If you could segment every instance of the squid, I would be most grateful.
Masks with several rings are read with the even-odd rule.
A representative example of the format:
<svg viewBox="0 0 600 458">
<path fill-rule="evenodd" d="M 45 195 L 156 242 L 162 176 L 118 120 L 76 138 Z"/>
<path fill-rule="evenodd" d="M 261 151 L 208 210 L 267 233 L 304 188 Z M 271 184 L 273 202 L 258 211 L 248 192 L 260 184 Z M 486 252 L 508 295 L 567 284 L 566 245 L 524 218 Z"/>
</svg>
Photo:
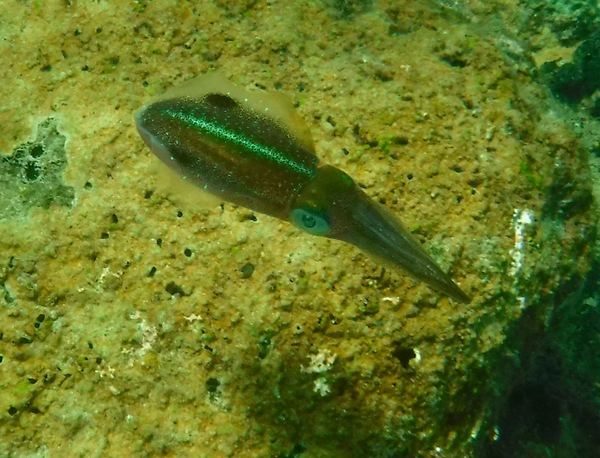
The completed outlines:
<svg viewBox="0 0 600 458">
<path fill-rule="evenodd" d="M 368 196 L 347 173 L 333 166 L 320 163 L 308 128 L 289 101 L 279 94 L 250 92 L 236 86 L 217 73 L 209 73 L 177 86 L 156 98 L 135 113 L 135 123 L 141 138 L 153 153 L 185 180 L 224 200 L 289 222 L 311 235 L 331 238 L 352 244 L 385 264 L 401 269 L 440 293 L 462 303 L 468 303 L 471 299 L 433 260 L 392 212 Z"/>
</svg>

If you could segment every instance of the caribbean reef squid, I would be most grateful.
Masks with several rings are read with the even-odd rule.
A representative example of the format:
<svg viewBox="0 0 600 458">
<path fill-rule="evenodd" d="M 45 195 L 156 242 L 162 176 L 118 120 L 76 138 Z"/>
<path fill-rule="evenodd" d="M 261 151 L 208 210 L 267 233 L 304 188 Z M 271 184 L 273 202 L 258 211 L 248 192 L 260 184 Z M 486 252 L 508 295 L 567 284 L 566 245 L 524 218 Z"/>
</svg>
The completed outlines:
<svg viewBox="0 0 600 458">
<path fill-rule="evenodd" d="M 348 174 L 333 166 L 319 163 L 310 133 L 306 125 L 287 100 L 276 94 L 250 92 L 237 87 L 218 74 L 213 73 L 198 77 L 168 91 L 140 109 L 134 117 L 140 135 L 151 151 L 186 180 L 227 201 L 290 222 L 309 234 L 337 239 L 351 244 L 388 264 L 404 270 L 431 287 L 457 301 L 466 303 L 471 300 L 433 260 L 392 213 L 367 195 Z"/>
</svg>

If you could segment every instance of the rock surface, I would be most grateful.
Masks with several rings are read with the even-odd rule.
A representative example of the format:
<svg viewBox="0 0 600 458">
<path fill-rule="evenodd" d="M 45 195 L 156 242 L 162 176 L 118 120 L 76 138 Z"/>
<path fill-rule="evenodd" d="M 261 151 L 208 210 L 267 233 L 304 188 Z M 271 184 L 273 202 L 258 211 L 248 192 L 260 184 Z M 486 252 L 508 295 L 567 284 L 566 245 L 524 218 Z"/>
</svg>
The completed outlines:
<svg viewBox="0 0 600 458">
<path fill-rule="evenodd" d="M 0 455 L 7 456 L 123 456 L 291 457 L 296 456 L 474 456 L 498 435 L 496 409 L 516 373 L 518 352 L 541 332 L 561 299 L 575 291 L 590 268 L 597 223 L 588 155 L 554 104 L 548 91 L 534 80 L 532 58 L 486 20 L 498 10 L 517 11 L 513 2 L 472 2 L 471 9 L 444 6 L 446 2 L 258 1 L 230 2 L 48 2 L 16 2 L 2 12 L 0 111 L 0 201 L 9 211 L 0 211 Z M 154 95 L 179 82 L 216 68 L 240 86 L 286 92 L 311 128 L 320 158 L 348 172 L 370 194 L 396 212 L 440 265 L 475 299 L 467 306 L 454 303 L 400 273 L 386 270 L 351 246 L 306 235 L 282 222 L 227 203 L 204 206 L 199 196 L 175 192 L 136 133 L 132 113 Z"/>
</svg>

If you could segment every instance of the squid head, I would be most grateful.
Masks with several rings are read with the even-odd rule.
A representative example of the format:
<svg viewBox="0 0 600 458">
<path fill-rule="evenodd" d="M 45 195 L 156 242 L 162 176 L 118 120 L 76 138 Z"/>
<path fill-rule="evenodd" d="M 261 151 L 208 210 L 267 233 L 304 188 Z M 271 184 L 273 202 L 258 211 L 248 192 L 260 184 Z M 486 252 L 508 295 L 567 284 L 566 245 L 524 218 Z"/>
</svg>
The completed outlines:
<svg viewBox="0 0 600 458">
<path fill-rule="evenodd" d="M 318 169 L 317 175 L 304 187 L 292 204 L 290 211 L 290 219 L 296 226 L 313 235 L 323 236 L 340 240 L 351 244 L 392 266 L 399 267 L 438 291 L 466 304 L 471 300 L 437 265 L 396 217 L 386 208 L 374 201 L 344 172 L 330 165 L 324 165 Z"/>
</svg>

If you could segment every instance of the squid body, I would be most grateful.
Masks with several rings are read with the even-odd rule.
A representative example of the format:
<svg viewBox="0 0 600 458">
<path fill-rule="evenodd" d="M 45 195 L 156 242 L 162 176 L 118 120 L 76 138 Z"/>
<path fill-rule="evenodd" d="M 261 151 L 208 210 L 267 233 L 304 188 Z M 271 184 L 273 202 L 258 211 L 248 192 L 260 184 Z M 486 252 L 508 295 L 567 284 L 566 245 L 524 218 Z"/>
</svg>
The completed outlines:
<svg viewBox="0 0 600 458">
<path fill-rule="evenodd" d="M 199 77 L 172 89 L 135 113 L 137 128 L 143 140 L 156 155 L 186 180 L 227 201 L 288 221 L 309 234 L 337 239 L 350 243 L 387 263 L 404 270 L 436 290 L 460 302 L 467 303 L 470 299 L 437 265 L 391 212 L 367 196 L 348 174 L 333 166 L 320 164 L 308 128 L 286 99 L 276 94 L 249 92 L 235 86 L 216 72 Z"/>
</svg>

